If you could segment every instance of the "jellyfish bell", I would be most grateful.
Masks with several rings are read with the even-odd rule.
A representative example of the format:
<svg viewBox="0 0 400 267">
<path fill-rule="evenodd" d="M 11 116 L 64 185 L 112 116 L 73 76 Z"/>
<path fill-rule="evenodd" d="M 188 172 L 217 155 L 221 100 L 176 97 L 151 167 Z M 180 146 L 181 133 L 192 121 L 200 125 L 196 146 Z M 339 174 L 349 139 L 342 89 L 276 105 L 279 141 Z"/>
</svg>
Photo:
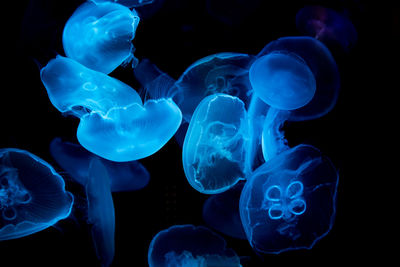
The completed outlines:
<svg viewBox="0 0 400 267">
<path fill-rule="evenodd" d="M 0 151 L 0 240 L 15 239 L 35 233 L 52 226 L 60 220 L 67 218 L 71 212 L 74 198 L 71 193 L 65 190 L 65 185 L 61 176 L 45 161 L 27 151 L 13 148 L 2 148 Z"/>
<path fill-rule="evenodd" d="M 158 0 L 89 0 L 95 3 L 99 3 L 112 2 L 120 4 L 129 8 L 136 7 L 144 6 L 150 4 L 151 4 L 156 1 L 160 1 Z"/>
<path fill-rule="evenodd" d="M 66 23 L 63 33 L 63 45 L 65 53 L 68 57 L 73 59 L 85 66 L 91 69 L 108 74 L 120 65 L 129 62 L 133 59 L 133 52 L 134 48 L 132 42 L 140 19 L 135 10 L 131 10 L 125 6 L 112 2 L 95 3 L 88 1 L 78 7 Z"/>
</svg>

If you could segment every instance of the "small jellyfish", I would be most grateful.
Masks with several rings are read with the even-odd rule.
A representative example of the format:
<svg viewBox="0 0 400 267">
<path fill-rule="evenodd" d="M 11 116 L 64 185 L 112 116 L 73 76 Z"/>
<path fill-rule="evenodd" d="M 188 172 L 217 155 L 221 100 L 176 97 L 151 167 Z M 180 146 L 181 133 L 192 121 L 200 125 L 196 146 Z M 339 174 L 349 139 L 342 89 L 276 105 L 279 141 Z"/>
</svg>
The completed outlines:
<svg viewBox="0 0 400 267">
<path fill-rule="evenodd" d="M 40 71 L 41 79 L 47 91 L 50 100 L 55 107 L 62 113 L 70 113 L 80 118 L 82 116 L 92 111 L 95 111 L 104 114 L 113 107 L 125 106 L 134 103 L 142 103 L 141 98 L 135 90 L 122 82 L 103 73 L 91 70 L 69 58 L 58 56 L 52 60 Z"/>
<path fill-rule="evenodd" d="M 174 102 L 170 99 L 160 99 L 156 100 L 149 100 L 143 105 L 136 103 L 123 107 L 118 107 L 110 109 L 105 115 L 97 112 L 93 112 L 82 117 L 77 132 L 77 137 L 80 144 L 89 151 L 108 160 L 120 162 L 137 160 L 149 156 L 153 154 L 163 147 L 176 132 L 182 120 L 182 113 Z"/>
<path fill-rule="evenodd" d="M 91 1 L 98 4 L 98 3 L 113 2 L 117 3 L 130 8 L 134 7 L 138 7 L 146 5 L 151 4 L 155 1 L 158 1 L 156 0 L 89 0 Z"/>
<path fill-rule="evenodd" d="M 316 86 L 314 95 L 310 101 L 305 105 L 292 111 L 289 120 L 292 121 L 299 121 L 315 119 L 320 117 L 326 114 L 335 106 L 338 96 L 340 85 L 340 77 L 336 63 L 332 55 L 328 49 L 323 43 L 312 37 L 284 37 L 271 42 L 264 47 L 258 55 L 258 59 L 266 55 L 279 53 L 295 55 L 305 63 L 311 71 L 315 79 Z M 303 97 L 301 101 L 306 102 L 307 97 Z M 311 91 L 305 95 L 311 96 Z"/>
<path fill-rule="evenodd" d="M 204 97 L 217 93 L 223 93 L 238 97 L 246 104 L 249 96 L 250 83 L 248 79 L 248 68 L 255 57 L 247 54 L 231 53 L 219 53 L 208 56 L 197 61 L 190 65 L 177 81 L 175 85 L 176 95 L 174 99 L 182 111 L 184 120 L 189 122 L 194 111 Z"/>
<path fill-rule="evenodd" d="M 201 193 L 210 194 L 220 193 L 229 189 L 241 179 L 245 179 L 244 167 L 245 151 L 248 127 L 247 116 L 244 103 L 237 97 L 224 94 L 214 94 L 203 99 L 197 107 L 193 115 L 184 141 L 182 155 L 184 172 L 191 186 Z"/>
<path fill-rule="evenodd" d="M 167 267 L 171 266 L 182 267 L 220 266 L 221 267 L 240 267 L 240 259 L 234 251 L 226 246 L 226 241 L 221 237 L 205 227 L 189 225 L 175 225 L 167 229 L 160 231 L 152 240 L 149 247 L 148 256 L 148 263 L 150 267 Z"/>
<path fill-rule="evenodd" d="M 88 177 L 86 186 L 86 190 L 88 205 L 88 221 L 91 225 L 91 233 L 96 253 L 103 266 L 110 266 L 113 260 L 115 251 L 115 241 L 114 237 L 115 233 L 115 215 L 113 201 L 110 188 L 110 182 L 107 170 L 101 162 L 99 158 L 93 158 L 90 163 L 88 173 Z"/>
<path fill-rule="evenodd" d="M 215 18 L 226 24 L 231 25 L 237 25 L 242 23 L 246 19 L 250 17 L 252 13 L 256 12 L 262 2 L 261 0 L 217 0 L 219 1 L 211 0 L 207 0 L 206 3 L 207 10 L 210 15 Z"/>
<path fill-rule="evenodd" d="M 60 166 L 66 171 L 67 171 L 74 180 L 84 186 L 86 186 L 89 175 L 89 164 L 93 158 L 98 158 L 106 169 L 110 179 L 110 187 L 112 192 L 131 191 L 142 189 L 147 185 L 150 179 L 150 175 L 144 166 L 137 161 L 123 162 L 122 163 L 110 161 L 99 157 L 88 151 L 81 146 L 80 145 L 67 142 L 62 142 L 60 138 L 54 138 L 50 145 L 50 151 L 53 157 Z"/>
<path fill-rule="evenodd" d="M 132 42 L 140 19 L 135 10 L 131 10 L 124 6 L 113 2 L 95 3 L 88 1 L 78 7 L 66 23 L 63 33 L 63 45 L 65 53 L 68 57 L 73 59 L 85 66 L 91 69 L 108 74 L 120 65 L 129 63 L 134 57 L 133 52 L 134 48 Z"/>
<path fill-rule="evenodd" d="M 315 94 L 316 86 L 316 82 L 313 74 L 305 62 L 299 57 L 294 54 L 277 52 L 273 52 L 257 58 L 251 66 L 249 72 L 249 79 L 255 94 L 259 97 L 266 103 L 272 107 L 283 110 L 293 110 L 304 106 L 309 103 Z"/>
<path fill-rule="evenodd" d="M 244 186 L 240 200 L 240 215 L 249 243 L 257 252 L 266 253 L 279 253 L 290 250 L 301 249 L 311 249 L 317 241 L 324 237 L 332 229 L 336 211 L 336 197 L 338 182 L 338 173 L 329 159 L 321 155 L 320 151 L 310 145 L 300 145 L 283 152 L 262 165 L 253 173 Z"/>
<path fill-rule="evenodd" d="M 239 201 L 240 197 L 243 187 L 244 183 L 238 183 L 232 188 L 222 193 L 213 195 L 208 198 L 205 202 L 203 206 L 203 219 L 207 224 L 207 225 L 220 232 L 227 235 L 235 238 L 242 239 L 246 240 L 246 235 L 243 228 L 240 217 L 239 210 Z"/>
<path fill-rule="evenodd" d="M 357 41 L 357 32 L 351 21 L 344 15 L 339 13 L 332 9 L 320 6 L 306 6 L 298 11 L 296 18 L 296 25 L 299 31 L 306 35 L 311 36 L 319 40 L 328 46 L 333 45 L 339 45 L 343 50 L 347 52 L 354 46 Z"/>
<path fill-rule="evenodd" d="M 13 148 L 2 148 L 0 151 L 0 240 L 14 239 L 29 235 L 50 227 L 62 219 L 67 218 L 70 214 L 74 199 L 71 193 L 65 191 L 64 179 L 45 161 L 27 151 Z"/>
</svg>

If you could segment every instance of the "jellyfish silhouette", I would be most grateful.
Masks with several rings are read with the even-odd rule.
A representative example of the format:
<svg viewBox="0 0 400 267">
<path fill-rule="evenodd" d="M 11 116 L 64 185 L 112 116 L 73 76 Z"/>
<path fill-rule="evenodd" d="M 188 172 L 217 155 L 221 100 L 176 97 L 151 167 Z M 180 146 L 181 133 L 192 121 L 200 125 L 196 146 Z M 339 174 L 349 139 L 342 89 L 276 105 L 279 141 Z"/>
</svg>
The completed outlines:
<svg viewBox="0 0 400 267">
<path fill-rule="evenodd" d="M 146 5 L 151 4 L 155 1 L 158 1 L 156 0 L 89 0 L 91 1 L 98 4 L 100 3 L 111 2 L 117 3 L 130 8 L 134 7 L 138 7 Z"/>
<path fill-rule="evenodd" d="M 248 78 L 248 68 L 255 57 L 247 54 L 233 53 L 219 53 L 208 56 L 197 61 L 190 65 L 176 82 L 176 94 L 174 99 L 182 111 L 184 120 L 189 122 L 194 111 L 204 97 L 217 93 L 223 93 L 238 97 L 246 104 L 250 93 L 249 90 L 251 87 Z"/>
<path fill-rule="evenodd" d="M 310 120 L 318 118 L 328 113 L 333 108 L 337 101 L 340 85 L 340 79 L 338 69 L 335 61 L 327 47 L 323 43 L 312 37 L 284 37 L 271 42 L 264 47 L 258 55 L 258 60 L 267 55 L 281 54 L 290 55 L 283 63 L 276 63 L 284 65 L 281 70 L 283 73 L 286 66 L 292 74 L 293 71 L 297 72 L 297 64 L 302 70 L 299 75 L 291 76 L 283 76 L 285 77 L 302 78 L 311 83 L 308 71 L 304 67 L 303 63 L 305 63 L 314 76 L 316 85 L 315 92 L 311 100 L 307 103 L 308 98 L 312 95 L 312 90 L 306 90 L 300 99 L 305 105 L 294 110 L 292 110 L 289 120 L 294 121 Z M 298 84 L 298 88 L 302 89 L 301 84 L 307 84 L 307 82 L 302 82 Z M 291 61 L 295 66 L 291 67 L 287 66 Z M 291 93 L 291 91 L 283 90 L 284 93 Z M 290 105 L 290 94 L 287 104 Z M 282 97 L 278 97 L 278 103 Z M 296 56 L 296 60 L 293 59 L 294 55 Z M 274 64 L 269 65 L 274 66 Z"/>
<path fill-rule="evenodd" d="M 134 48 L 132 42 L 140 19 L 136 11 L 119 4 L 111 2 L 100 3 L 96 4 L 89 0 L 78 7 L 66 23 L 63 33 L 63 46 L 66 55 L 91 69 L 108 74 L 120 65 L 129 63 L 134 58 L 133 53 Z"/>
<path fill-rule="evenodd" d="M 131 191 L 142 189 L 147 185 L 150 179 L 150 175 L 144 166 L 137 161 L 125 162 L 122 163 L 109 161 L 105 159 L 101 158 L 86 150 L 80 145 L 62 141 L 61 138 L 54 138 L 50 145 L 50 151 L 53 157 L 60 166 L 66 171 L 67 171 L 74 180 L 84 186 L 87 184 L 89 176 L 89 164 L 93 158 L 99 158 L 99 159 L 107 171 L 110 181 L 110 187 L 112 192 Z"/>
<path fill-rule="evenodd" d="M 40 72 L 42 82 L 46 88 L 49 98 L 52 103 L 60 112 L 74 115 L 80 118 L 82 116 L 93 111 L 99 112 L 104 114 L 113 107 L 119 107 L 128 105 L 134 103 L 142 103 L 141 98 L 134 89 L 120 81 L 105 74 L 100 72 L 94 71 L 69 58 L 59 56 L 51 60 Z"/>
<path fill-rule="evenodd" d="M 306 35 L 311 36 L 319 40 L 328 46 L 333 45 L 340 46 L 343 50 L 347 52 L 354 46 L 357 41 L 357 32 L 353 24 L 345 15 L 341 14 L 330 8 L 319 6 L 306 6 L 298 11 L 296 18 L 296 25 L 299 31 Z"/>
<path fill-rule="evenodd" d="M 311 249 L 317 241 L 324 237 L 332 229 L 336 210 L 335 206 L 338 181 L 338 174 L 330 160 L 321 154 L 319 150 L 309 145 L 300 145 L 283 152 L 268 161 L 257 169 L 248 180 L 243 189 L 240 200 L 240 215 L 249 243 L 257 252 L 266 253 L 279 253 L 290 250 L 301 249 Z"/>
<path fill-rule="evenodd" d="M 220 193 L 227 190 L 233 186 L 241 179 L 245 179 L 244 166 L 245 152 L 248 130 L 248 125 L 247 116 L 244 103 L 237 97 L 224 94 L 213 94 L 203 99 L 197 107 L 193 115 L 184 141 L 182 155 L 184 171 L 187 179 L 192 187 L 202 193 L 209 194 Z"/>
<path fill-rule="evenodd" d="M 185 266 L 213 266 L 240 267 L 240 260 L 236 253 L 231 249 L 226 247 L 226 241 L 221 237 L 205 227 L 189 225 L 175 225 L 167 229 L 160 231 L 152 240 L 149 247 L 148 256 L 148 263 L 150 267 Z"/>
<path fill-rule="evenodd" d="M 96 253 L 103 266 L 110 266 L 113 260 L 115 251 L 115 242 L 114 238 L 115 232 L 115 215 L 113 202 L 110 187 L 110 182 L 106 168 L 104 166 L 98 158 L 93 158 L 90 163 L 88 171 L 89 175 L 86 186 L 86 190 L 88 205 L 88 221 L 91 225 L 91 233 Z"/>
<path fill-rule="evenodd" d="M 60 220 L 68 217 L 71 211 L 74 199 L 71 193 L 65 191 L 65 185 L 61 176 L 45 161 L 27 151 L 13 148 L 1 148 L 0 154 L 0 240 L 14 239 L 29 235 L 50 227 Z"/>
</svg>

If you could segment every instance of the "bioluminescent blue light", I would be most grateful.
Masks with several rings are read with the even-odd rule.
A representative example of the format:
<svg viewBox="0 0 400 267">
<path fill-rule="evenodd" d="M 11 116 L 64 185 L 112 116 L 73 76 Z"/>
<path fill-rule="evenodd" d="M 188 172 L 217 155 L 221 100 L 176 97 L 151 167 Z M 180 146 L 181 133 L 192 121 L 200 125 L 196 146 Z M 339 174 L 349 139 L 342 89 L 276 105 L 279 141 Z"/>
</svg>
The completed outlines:
<svg viewBox="0 0 400 267">
<path fill-rule="evenodd" d="M 55 107 L 62 113 L 71 113 L 78 117 L 80 117 L 92 111 L 95 111 L 104 114 L 113 107 L 120 107 L 135 103 L 142 103 L 141 98 L 135 90 L 122 82 L 103 73 L 92 70 L 69 58 L 58 56 L 54 59 L 50 60 L 46 66 L 41 69 L 41 79 L 47 91 L 50 100 Z"/>
<path fill-rule="evenodd" d="M 240 267 L 240 260 L 236 253 L 231 249 L 226 247 L 226 241 L 221 237 L 205 227 L 189 225 L 175 225 L 167 229 L 160 231 L 152 240 L 149 247 L 148 256 L 148 263 L 150 267 L 156 267 L 179 266 L 183 267 L 196 266 L 219 266 Z"/>
<path fill-rule="evenodd" d="M 138 7 L 146 5 L 151 4 L 155 1 L 158 1 L 156 0 L 89 0 L 96 3 L 112 2 L 120 4 L 130 8 L 133 7 Z"/>
<path fill-rule="evenodd" d="M 211 0 L 207 0 L 206 5 L 208 13 L 215 18 L 229 25 L 237 25 L 242 23 L 246 19 L 250 17 L 259 7 L 262 2 L 261 0 L 245 0 L 247 1 L 239 0 L 217 0 L 219 1 Z"/>
<path fill-rule="evenodd" d="M 77 137 L 80 144 L 89 151 L 108 160 L 120 162 L 137 160 L 151 155 L 160 150 L 175 133 L 181 123 L 182 118 L 182 114 L 177 105 L 170 99 L 161 99 L 157 100 L 149 100 L 143 105 L 136 103 L 123 107 L 118 107 L 110 109 L 105 115 L 97 112 L 93 112 L 82 117 L 77 132 Z"/>
<path fill-rule="evenodd" d="M 81 146 L 80 145 L 67 142 L 63 142 L 60 138 L 54 138 L 50 145 L 50 151 L 53 157 L 60 166 L 66 171 L 67 171 L 74 180 L 84 186 L 86 185 L 89 177 L 89 164 L 93 158 L 98 158 L 106 169 L 109 176 L 111 192 L 132 191 L 142 189 L 147 185 L 150 179 L 150 174 L 142 164 L 137 161 L 123 162 L 114 162 L 99 157 L 88 151 Z"/>
<path fill-rule="evenodd" d="M 243 228 L 240 217 L 239 210 L 239 201 L 240 197 L 243 187 L 244 183 L 238 183 L 232 188 L 222 193 L 213 195 L 208 198 L 205 202 L 203 206 L 203 219 L 207 225 L 220 232 L 229 236 L 236 238 L 242 239 L 246 239 L 246 235 Z"/>
<path fill-rule="evenodd" d="M 130 62 L 133 58 L 133 52 L 134 48 L 132 42 L 140 19 L 135 10 L 131 10 L 123 5 L 111 2 L 107 2 L 96 4 L 92 2 L 88 1 L 79 6 L 66 23 L 63 33 L 63 45 L 65 53 L 68 57 L 77 61 L 88 68 L 108 74 L 120 65 Z"/>
<path fill-rule="evenodd" d="M 296 27 L 304 34 L 314 37 L 327 45 L 334 44 L 338 45 L 345 51 L 349 51 L 354 46 L 357 41 L 357 32 L 351 21 L 344 15 L 339 13 L 332 9 L 320 6 L 306 6 L 298 11 L 296 18 Z"/>
<path fill-rule="evenodd" d="M 247 116 L 244 103 L 237 97 L 224 94 L 213 94 L 203 99 L 194 112 L 187 131 L 183 146 L 182 156 L 185 175 L 191 186 L 201 193 L 211 194 L 223 192 L 235 185 L 239 180 L 245 178 L 244 168 L 245 150 L 245 145 L 248 129 L 248 125 Z"/>
<path fill-rule="evenodd" d="M 115 249 L 115 242 L 114 238 L 115 232 L 115 215 L 113 201 L 110 188 L 110 182 L 107 170 L 98 158 L 93 158 L 90 163 L 88 172 L 89 176 L 87 180 L 86 190 L 88 205 L 88 223 L 92 225 L 91 230 L 92 237 L 96 253 L 103 266 L 110 266 L 112 261 L 113 261 Z"/>
<path fill-rule="evenodd" d="M 338 176 L 337 172 L 329 159 L 321 155 L 320 151 L 310 145 L 300 145 L 283 152 L 263 164 L 253 173 L 244 186 L 240 200 L 240 215 L 249 243 L 257 252 L 266 253 L 280 253 L 284 251 L 299 249 L 311 249 L 315 243 L 329 232 L 334 222 Z"/>
<path fill-rule="evenodd" d="M 249 73 L 250 82 L 255 94 L 272 107 L 283 110 L 293 110 L 304 106 L 311 101 L 315 93 L 316 87 L 315 77 L 305 62 L 296 55 L 288 53 L 273 52 L 257 58 L 251 66 Z"/>
<path fill-rule="evenodd" d="M 67 218 L 70 214 L 74 199 L 71 193 L 65 191 L 65 185 L 61 176 L 45 161 L 27 151 L 13 148 L 2 148 L 0 151 L 0 241 L 5 240 L 18 238 L 32 234 L 52 226 L 60 220 Z"/>
<path fill-rule="evenodd" d="M 314 96 L 309 103 L 302 107 L 292 111 L 289 120 L 294 121 L 309 120 L 318 118 L 326 114 L 333 108 L 337 101 L 340 85 L 340 77 L 336 63 L 328 48 L 321 42 L 314 38 L 310 37 L 284 37 L 268 43 L 257 56 L 260 57 L 273 53 L 277 53 L 294 54 L 301 58 L 307 65 L 313 74 L 316 82 L 316 88 Z"/>
<path fill-rule="evenodd" d="M 251 88 L 248 77 L 248 68 L 255 57 L 247 54 L 233 53 L 218 53 L 203 58 L 190 65 L 176 82 L 176 94 L 175 99 L 183 114 L 183 118 L 188 122 L 190 122 L 191 117 L 198 104 L 201 102 L 204 97 L 217 93 L 223 93 L 239 97 L 245 103 L 247 103 L 250 88 Z"/>
</svg>

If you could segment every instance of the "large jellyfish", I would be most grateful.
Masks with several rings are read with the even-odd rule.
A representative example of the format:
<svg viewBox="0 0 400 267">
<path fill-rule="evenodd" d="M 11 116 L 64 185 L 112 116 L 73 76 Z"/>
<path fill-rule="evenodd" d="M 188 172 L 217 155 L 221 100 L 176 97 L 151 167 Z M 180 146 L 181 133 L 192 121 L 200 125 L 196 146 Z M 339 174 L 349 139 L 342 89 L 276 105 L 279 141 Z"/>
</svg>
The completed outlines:
<svg viewBox="0 0 400 267">
<path fill-rule="evenodd" d="M 304 85 L 312 84 L 310 74 L 304 66 L 305 63 L 311 71 L 315 79 L 315 93 L 312 94 L 313 90 L 303 90 L 305 94 L 301 94 L 300 101 L 305 105 L 294 110 L 292 110 L 289 120 L 294 121 L 310 120 L 321 117 L 330 111 L 336 103 L 340 86 L 340 79 L 338 69 L 335 61 L 332 55 L 328 49 L 323 43 L 312 37 L 284 37 L 271 42 L 262 49 L 258 56 L 259 60 L 269 55 L 279 55 L 284 54 L 286 58 L 283 62 L 290 72 L 297 71 L 296 66 L 289 66 L 291 61 L 294 65 L 301 67 L 302 71 L 296 75 L 289 76 L 296 79 L 306 79 Z M 286 103 L 289 106 L 291 102 L 290 97 L 291 91 L 285 90 L 282 93 L 290 93 Z M 278 65 L 282 63 L 273 62 L 272 66 Z M 287 99 L 280 96 L 278 101 Z M 303 82 L 297 84 L 300 89 Z M 307 99 L 313 95 L 311 100 Z M 283 73 L 285 68 L 281 68 Z M 293 59 L 295 54 L 296 60 Z M 282 78 L 287 78 L 287 75 Z"/>
<path fill-rule="evenodd" d="M 256 251 L 263 253 L 280 253 L 284 251 L 299 249 L 311 249 L 314 244 L 328 233 L 333 225 L 335 214 L 336 197 L 338 182 L 338 175 L 336 170 L 329 159 L 321 155 L 320 151 L 310 145 L 300 145 L 283 152 L 262 165 L 253 173 L 244 186 L 240 200 L 240 216 L 249 242 Z"/>
<path fill-rule="evenodd" d="M 296 18 L 296 27 L 304 34 L 314 37 L 329 46 L 331 44 L 340 46 L 345 51 L 349 51 L 355 44 L 357 40 L 357 32 L 351 21 L 344 15 L 339 13 L 332 9 L 320 6 L 306 6 L 298 11 Z"/>
<path fill-rule="evenodd" d="M 247 54 L 233 53 L 219 53 L 208 56 L 197 61 L 190 65 L 177 81 L 175 85 L 176 95 L 174 99 L 182 111 L 184 120 L 189 122 L 194 111 L 203 98 L 209 95 L 217 93 L 223 93 L 238 97 L 246 104 L 250 94 L 249 90 L 251 87 L 248 78 L 248 68 L 255 57 Z"/>
<path fill-rule="evenodd" d="M 140 19 L 135 10 L 131 10 L 125 6 L 111 2 L 98 3 L 98 4 L 88 1 L 79 6 L 67 22 L 64 28 L 63 37 L 63 45 L 65 53 L 67 56 L 94 70 L 108 74 L 120 65 L 128 62 L 133 59 L 133 47 L 132 42 Z"/>
<path fill-rule="evenodd" d="M 151 4 L 155 1 L 158 1 L 156 0 L 89 0 L 96 3 L 113 2 L 123 5 L 130 8 L 134 7 L 138 7 L 146 5 Z"/>
<path fill-rule="evenodd" d="M 54 59 L 50 60 L 46 66 L 40 70 L 41 79 L 47 91 L 50 100 L 55 107 L 62 113 L 71 113 L 78 117 L 80 117 L 92 111 L 95 111 L 104 114 L 113 107 L 119 107 L 128 105 L 134 103 L 142 103 L 141 98 L 135 90 L 122 82 L 103 73 L 89 69 L 72 59 L 60 56 L 58 56 Z"/>
<path fill-rule="evenodd" d="M 226 243 L 224 239 L 207 228 L 201 226 L 185 225 L 175 225 L 167 229 L 159 232 L 152 240 L 149 247 L 148 256 L 148 262 L 150 267 L 202 267 L 206 266 L 225 267 L 240 267 L 240 260 L 236 253 L 231 249 L 226 247 Z"/>
<path fill-rule="evenodd" d="M 53 157 L 60 166 L 71 175 L 74 180 L 84 186 L 87 184 L 89 176 L 89 164 L 93 158 L 98 158 L 106 169 L 109 176 L 111 192 L 129 191 L 138 190 L 144 188 L 148 183 L 150 179 L 150 175 L 144 166 L 137 161 L 123 162 L 115 162 L 100 158 L 86 150 L 80 145 L 67 142 L 63 142 L 60 138 L 54 138 L 50 145 L 50 151 Z"/>
<path fill-rule="evenodd" d="M 184 171 L 187 179 L 193 188 L 202 193 L 211 194 L 223 192 L 235 185 L 239 180 L 245 178 L 244 168 L 245 150 L 247 138 L 248 126 L 247 116 L 244 103 L 237 97 L 224 94 L 214 94 L 203 99 L 196 109 L 192 117 L 184 142 L 182 155 Z"/>
<path fill-rule="evenodd" d="M 32 234 L 54 225 L 60 220 L 68 217 L 71 211 L 73 203 L 73 195 L 65 190 L 65 185 L 61 176 L 45 161 L 27 151 L 13 148 L 4 148 L 0 150 L 0 240 L 5 240 L 18 238 Z"/>
</svg>

